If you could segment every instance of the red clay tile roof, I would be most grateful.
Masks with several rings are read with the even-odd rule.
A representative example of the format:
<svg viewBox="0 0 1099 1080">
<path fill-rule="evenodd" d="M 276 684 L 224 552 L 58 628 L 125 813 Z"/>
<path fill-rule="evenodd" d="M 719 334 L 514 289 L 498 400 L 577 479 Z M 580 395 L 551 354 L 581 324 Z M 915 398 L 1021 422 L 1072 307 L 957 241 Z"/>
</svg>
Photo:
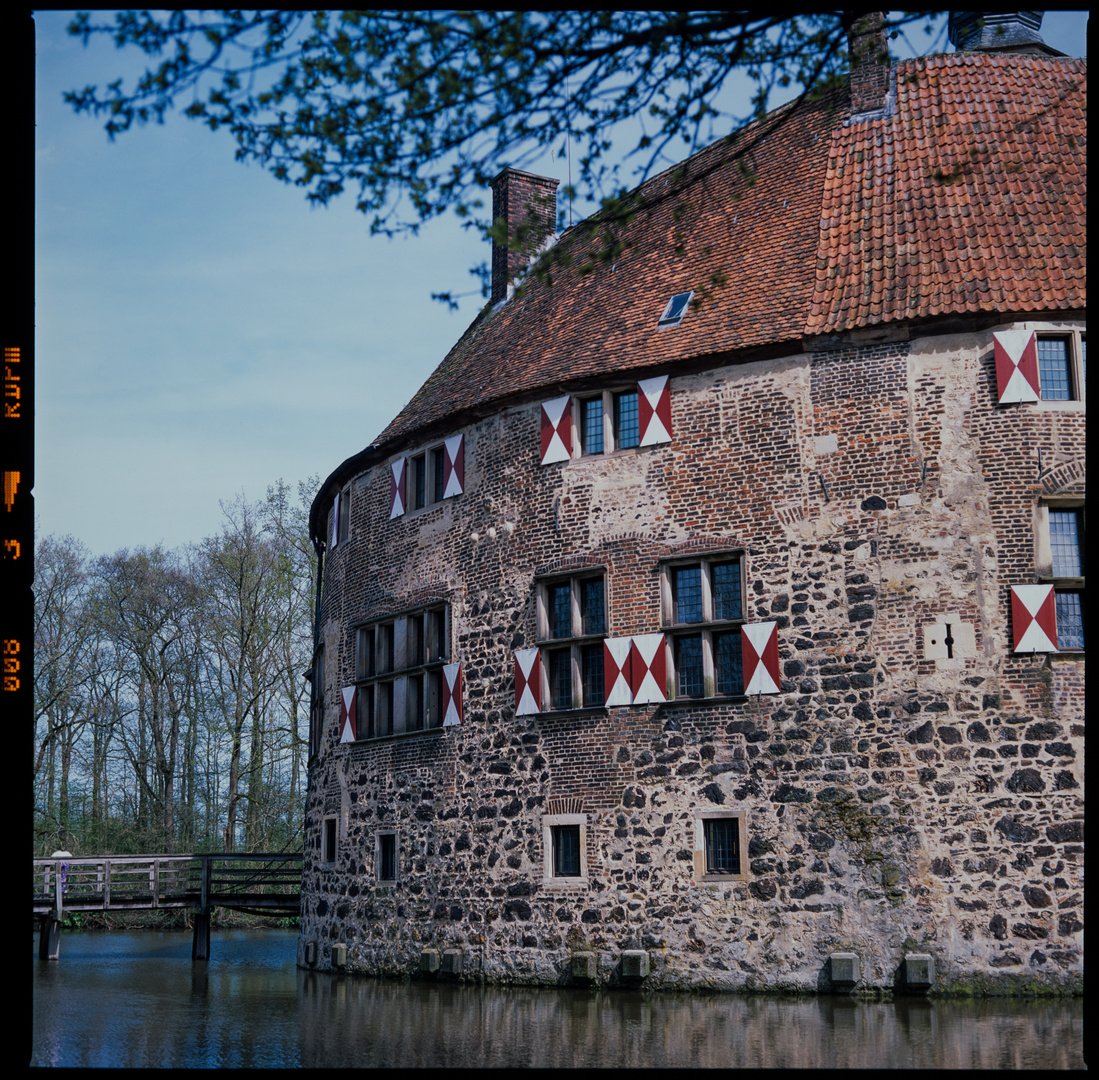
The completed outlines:
<svg viewBox="0 0 1099 1080">
<path fill-rule="evenodd" d="M 608 379 L 641 370 L 674 370 L 677 362 L 788 343 L 796 350 L 804 337 L 950 313 L 1075 310 L 1085 307 L 1086 60 L 960 52 L 898 63 L 894 114 L 844 126 L 850 110 L 844 97 L 783 109 L 638 188 L 639 211 L 620 236 L 627 243 L 620 255 L 582 275 L 577 269 L 594 244 L 578 227 L 563 236 L 553 254 L 573 256 L 573 266 L 555 268 L 549 281 L 534 279 L 497 310 L 485 309 L 376 443 L 399 443 L 468 409 L 483 412 L 584 379 Z M 674 329 L 657 329 L 657 321 L 672 294 L 694 289 L 699 305 Z"/>
</svg>

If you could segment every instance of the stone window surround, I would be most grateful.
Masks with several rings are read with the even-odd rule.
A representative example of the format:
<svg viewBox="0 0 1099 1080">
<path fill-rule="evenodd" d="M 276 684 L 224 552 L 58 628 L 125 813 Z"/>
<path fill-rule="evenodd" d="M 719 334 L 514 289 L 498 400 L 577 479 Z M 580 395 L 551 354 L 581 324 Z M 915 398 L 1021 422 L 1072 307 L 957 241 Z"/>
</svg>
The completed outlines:
<svg viewBox="0 0 1099 1080">
<path fill-rule="evenodd" d="M 361 741 L 442 729 L 442 669 L 451 655 L 452 621 L 450 603 L 436 600 L 354 625 L 352 629 L 353 654 L 355 658 L 354 680 L 357 690 L 356 741 Z M 376 688 L 392 685 L 391 729 L 358 738 L 359 722 L 370 716 L 372 725 L 383 721 L 374 696 Z M 420 619 L 424 655 L 419 663 L 409 663 L 410 624 Z M 382 647 L 378 629 L 391 631 L 392 640 L 392 665 L 383 670 L 379 667 L 378 650 Z M 431 621 L 423 617 L 435 612 L 442 614 L 437 644 L 434 649 L 429 631 Z M 374 633 L 374 662 L 369 667 L 361 654 L 370 633 Z M 408 692 L 419 681 L 420 708 L 413 711 Z M 368 711 L 372 700 L 376 709 L 372 717 Z"/>
<path fill-rule="evenodd" d="M 694 552 L 662 559 L 659 566 L 660 586 L 661 628 L 665 635 L 669 694 L 667 700 L 697 701 L 715 698 L 733 700 L 743 695 L 716 694 L 712 634 L 716 631 L 731 631 L 744 625 L 748 620 L 744 613 L 747 605 L 746 578 L 746 553 L 743 546 Z M 738 562 L 740 567 L 741 618 L 717 620 L 713 618 L 712 582 L 708 568 L 712 564 Z M 675 637 L 699 634 L 702 640 L 703 692 L 700 696 L 676 698 L 677 679 Z M 672 574 L 675 569 L 686 568 L 696 565 L 701 566 L 702 608 L 702 621 L 678 624 L 674 620 L 674 608 Z"/>
<path fill-rule="evenodd" d="M 1086 575 L 1078 578 L 1062 578 L 1054 575 L 1052 549 L 1050 536 L 1049 515 L 1051 510 L 1074 510 L 1085 511 L 1086 501 L 1083 497 L 1062 497 L 1050 496 L 1041 498 L 1035 503 L 1034 527 L 1036 577 L 1039 583 L 1054 585 L 1055 594 L 1059 592 L 1077 592 L 1084 595 Z M 1086 527 L 1086 518 L 1082 512 L 1081 517 L 1082 533 L 1079 538 L 1082 557 L 1086 559 L 1085 545 Z M 1070 655 L 1078 655 L 1085 651 L 1078 648 L 1065 648 L 1061 645 L 1060 652 Z"/>
<path fill-rule="evenodd" d="M 609 578 L 603 563 L 575 568 L 570 571 L 539 574 L 535 579 L 537 635 L 536 643 L 541 651 L 541 689 L 542 713 L 604 708 L 604 702 L 584 705 L 581 653 L 583 646 L 601 644 L 608 635 L 610 607 Z M 572 705 L 567 709 L 553 708 L 549 654 L 552 650 L 570 648 L 572 684 Z M 600 633 L 583 634 L 580 583 L 599 578 L 603 584 L 604 628 Z M 551 623 L 547 592 L 550 586 L 566 583 L 571 587 L 572 634 L 569 638 L 551 636 Z"/>
<path fill-rule="evenodd" d="M 587 836 L 588 822 L 586 813 L 562 813 L 542 815 L 543 850 L 544 860 L 543 884 L 550 887 L 588 885 L 587 849 Z M 562 825 L 579 825 L 580 843 L 580 876 L 554 877 L 553 840 L 553 828 Z"/>
<path fill-rule="evenodd" d="M 694 877 L 697 882 L 747 882 L 750 876 L 747 857 L 747 810 L 737 810 L 697 811 L 694 820 Z M 739 873 L 733 874 L 708 872 L 705 833 L 705 821 L 710 820 L 731 820 L 739 822 L 737 835 L 740 869 Z"/>
</svg>

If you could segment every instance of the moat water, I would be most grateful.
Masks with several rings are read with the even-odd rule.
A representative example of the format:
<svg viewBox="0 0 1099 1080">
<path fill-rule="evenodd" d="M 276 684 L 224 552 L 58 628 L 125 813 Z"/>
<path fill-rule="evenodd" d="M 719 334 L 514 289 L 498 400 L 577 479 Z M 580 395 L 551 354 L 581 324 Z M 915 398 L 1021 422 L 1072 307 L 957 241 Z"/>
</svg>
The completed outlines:
<svg viewBox="0 0 1099 1080">
<path fill-rule="evenodd" d="M 147 931 L 65 933 L 59 962 L 39 962 L 35 937 L 30 1065 L 77 1067 L 668 1067 L 1085 1069 L 1082 999 L 864 1002 L 840 997 L 784 998 L 490 987 L 379 980 L 297 970 L 294 930 L 214 931 L 210 962 L 191 964 L 191 933 Z"/>
</svg>

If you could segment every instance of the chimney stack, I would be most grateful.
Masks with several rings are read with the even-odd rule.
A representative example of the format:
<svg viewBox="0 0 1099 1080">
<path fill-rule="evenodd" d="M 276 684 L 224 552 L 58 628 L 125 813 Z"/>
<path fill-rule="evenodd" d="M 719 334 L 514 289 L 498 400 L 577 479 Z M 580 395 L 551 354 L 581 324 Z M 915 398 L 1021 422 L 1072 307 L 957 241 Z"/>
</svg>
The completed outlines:
<svg viewBox="0 0 1099 1080">
<path fill-rule="evenodd" d="M 556 234 L 556 191 L 560 181 L 507 167 L 491 181 L 493 196 L 493 222 L 505 222 L 508 241 L 505 245 L 493 239 L 491 275 L 491 303 L 495 304 L 506 297 L 508 288 L 527 264 L 531 256 L 539 252 L 549 237 Z"/>
<path fill-rule="evenodd" d="M 885 12 L 860 13 L 844 12 L 844 20 L 847 26 L 849 54 L 851 113 L 855 115 L 881 110 L 885 105 L 890 88 L 890 59 L 884 27 Z"/>
</svg>

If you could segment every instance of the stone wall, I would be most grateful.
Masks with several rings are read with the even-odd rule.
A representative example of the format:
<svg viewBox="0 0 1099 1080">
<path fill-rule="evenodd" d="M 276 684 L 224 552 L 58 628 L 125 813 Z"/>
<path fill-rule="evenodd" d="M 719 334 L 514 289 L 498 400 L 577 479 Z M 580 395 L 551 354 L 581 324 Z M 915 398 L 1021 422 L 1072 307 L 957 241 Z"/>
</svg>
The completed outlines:
<svg viewBox="0 0 1099 1080">
<path fill-rule="evenodd" d="M 990 331 L 812 353 L 672 378 L 672 443 L 540 467 L 538 402 L 515 406 L 465 429 L 465 493 L 390 522 L 388 464 L 367 471 L 352 483 L 350 539 L 327 557 L 322 623 L 331 703 L 354 677 L 354 625 L 442 597 L 450 604 L 453 656 L 463 663 L 465 721 L 461 726 L 340 745 L 333 706 L 310 774 L 300 951 L 317 942 L 319 966 L 331 965 L 334 943 L 346 943 L 346 968 L 361 973 L 417 974 L 423 950 L 460 950 L 463 977 L 508 982 L 568 983 L 574 953 L 595 953 L 597 982 L 621 983 L 624 951 L 645 950 L 651 987 L 830 990 L 829 955 L 853 951 L 862 958 L 860 989 L 892 990 L 909 951 L 934 956 L 937 991 L 1079 990 L 1082 983 L 1083 851 L 1083 655 L 1012 655 L 1009 585 L 1035 581 L 1035 506 L 1042 496 L 1083 497 L 1084 410 L 1079 402 L 997 408 Z M 514 716 L 513 651 L 535 643 L 535 576 L 587 564 L 604 566 L 610 637 L 660 630 L 659 561 L 691 550 L 743 550 L 748 621 L 777 621 L 782 682 L 780 694 Z M 747 872 L 735 881 L 699 881 L 694 862 L 696 819 L 719 809 L 747 816 Z M 546 881 L 542 817 L 583 814 L 587 876 L 567 884 Z M 376 882 L 374 836 L 382 828 L 398 833 L 399 883 Z M 320 861 L 324 817 L 338 819 L 337 859 Z M 950 656 L 937 642 L 951 624 Z"/>
</svg>

